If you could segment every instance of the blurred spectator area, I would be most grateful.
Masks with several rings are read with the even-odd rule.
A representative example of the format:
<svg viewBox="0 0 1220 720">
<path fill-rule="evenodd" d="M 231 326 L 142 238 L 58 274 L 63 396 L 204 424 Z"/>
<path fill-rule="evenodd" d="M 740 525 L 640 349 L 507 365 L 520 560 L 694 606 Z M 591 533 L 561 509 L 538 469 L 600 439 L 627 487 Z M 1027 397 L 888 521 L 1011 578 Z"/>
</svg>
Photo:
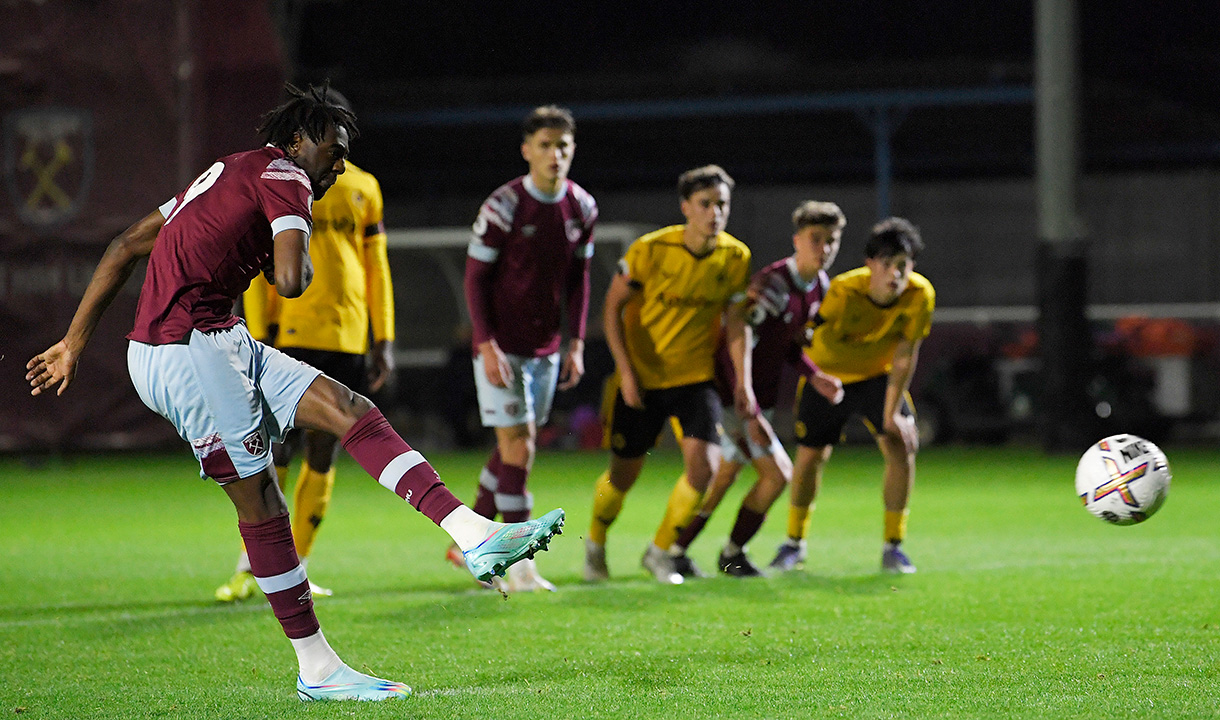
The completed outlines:
<svg viewBox="0 0 1220 720">
<path fill-rule="evenodd" d="M 1220 308 L 1214 304 L 1144 305 L 1094 305 L 1087 310 L 1094 343 L 1086 388 L 1094 434 L 1134 433 L 1157 441 L 1214 438 L 1220 431 L 1216 416 L 1220 403 L 1220 389 L 1215 380 L 1220 373 Z M 1040 406 L 1043 402 L 1035 308 L 1018 306 L 1006 308 L 941 309 L 933 330 L 921 349 L 919 367 L 912 386 L 922 438 L 927 442 L 999 442 L 1034 439 Z"/>
</svg>

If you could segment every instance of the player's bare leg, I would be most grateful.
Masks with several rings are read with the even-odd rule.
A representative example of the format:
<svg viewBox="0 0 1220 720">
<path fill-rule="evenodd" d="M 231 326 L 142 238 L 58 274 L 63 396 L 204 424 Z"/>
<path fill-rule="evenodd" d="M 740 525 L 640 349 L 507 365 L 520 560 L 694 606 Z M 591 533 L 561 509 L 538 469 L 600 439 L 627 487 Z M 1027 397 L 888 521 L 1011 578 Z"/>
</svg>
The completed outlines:
<svg viewBox="0 0 1220 720">
<path fill-rule="evenodd" d="M 221 602 L 237 602 L 261 596 L 261 592 L 250 567 L 248 552 L 243 541 L 234 574 L 228 580 L 214 591 L 214 597 Z M 281 493 L 285 490 L 288 470 L 292 458 L 302 444 L 304 432 L 294 430 L 289 433 L 281 443 L 273 443 L 272 450 L 276 481 Z M 301 534 L 294 529 L 293 533 L 299 555 L 303 556 L 300 545 Z M 316 595 L 329 594 L 316 591 L 325 589 L 310 585 Z M 294 510 L 293 517 L 297 514 Z"/>
</svg>

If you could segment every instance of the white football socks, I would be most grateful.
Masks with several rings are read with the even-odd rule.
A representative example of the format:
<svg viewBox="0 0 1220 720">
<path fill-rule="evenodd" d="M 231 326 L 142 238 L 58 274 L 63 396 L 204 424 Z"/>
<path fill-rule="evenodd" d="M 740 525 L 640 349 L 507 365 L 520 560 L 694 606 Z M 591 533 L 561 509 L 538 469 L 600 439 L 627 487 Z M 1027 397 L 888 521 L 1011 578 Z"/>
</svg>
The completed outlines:
<svg viewBox="0 0 1220 720">
<path fill-rule="evenodd" d="M 479 545 L 493 529 L 501 525 L 490 520 L 476 513 L 465 505 L 461 505 L 448 514 L 440 523 L 440 527 L 448 533 L 463 552 L 467 551 Z"/>
<path fill-rule="evenodd" d="M 297 654 L 301 678 L 307 685 L 318 685 L 339 668 L 343 663 L 327 642 L 320 629 L 317 633 L 306 638 L 296 639 L 290 639 Z"/>
</svg>

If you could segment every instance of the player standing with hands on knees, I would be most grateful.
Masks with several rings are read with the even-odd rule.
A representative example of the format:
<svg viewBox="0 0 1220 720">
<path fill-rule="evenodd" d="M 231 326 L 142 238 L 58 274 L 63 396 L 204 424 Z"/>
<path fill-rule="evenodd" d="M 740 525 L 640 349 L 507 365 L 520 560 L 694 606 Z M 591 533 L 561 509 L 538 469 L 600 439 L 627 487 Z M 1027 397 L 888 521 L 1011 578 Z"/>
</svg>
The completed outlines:
<svg viewBox="0 0 1220 720">
<path fill-rule="evenodd" d="M 523 121 L 521 153 L 529 168 L 528 173 L 498 188 L 484 202 L 475 221 L 466 263 L 465 292 L 472 326 L 473 366 L 482 423 L 495 429 L 496 446 L 480 475 L 474 510 L 489 519 L 499 514 L 507 523 L 530 519 L 534 499 L 525 486 L 536 455 L 537 429 L 548 420 L 556 391 L 575 387 L 584 373 L 583 357 L 590 288 L 589 268 L 594 249 L 593 232 L 599 214 L 593 196 L 567 177 L 575 151 L 575 123 L 569 111 L 552 105 L 535 108 Z M 508 569 L 506 591 L 555 590 L 554 586 L 540 575 L 531 559 Z M 561 336 L 566 310 L 567 342 L 561 353 Z M 449 558 L 460 566 L 460 554 L 451 547 Z"/>
<path fill-rule="evenodd" d="M 270 446 L 292 427 L 319 430 L 341 438 L 341 444 L 367 472 L 448 532 L 463 550 L 470 571 L 484 581 L 544 547 L 563 525 L 563 511 L 556 510 L 533 522 L 505 525 L 487 520 L 457 501 L 420 453 L 410 448 L 371 402 L 313 368 L 251 338 L 232 310 L 237 297 L 261 271 L 273 276 L 279 295 L 296 298 L 309 286 L 313 273 L 308 251 L 312 201 L 322 196 L 344 170 L 350 142 L 357 132 L 353 114 L 327 101 L 327 85 L 302 91 L 289 85 L 290 100 L 265 115 L 259 131 L 269 143 L 260 149 L 222 157 L 178 195 L 127 229 L 110 243 L 92 277 L 64 338 L 26 363 L 33 395 L 69 388 L 82 353 L 101 317 L 142 257 L 149 261 L 129 339 L 128 362 L 133 383 L 145 404 L 174 424 L 200 461 L 202 475 L 217 481 L 234 505 L 254 576 L 297 654 L 299 669 L 296 692 L 301 700 L 381 700 L 405 697 L 411 688 L 357 672 L 341 661 L 319 629 L 307 577 L 294 548 L 286 503 L 275 479 Z"/>
<path fill-rule="evenodd" d="M 859 414 L 876 440 L 884 459 L 884 541 L 881 564 L 884 572 L 911 573 L 917 570 L 900 546 L 906 535 L 909 498 L 914 480 L 918 436 L 908 389 L 916 366 L 920 344 L 930 331 L 935 301 L 934 289 L 926 277 L 914 272 L 915 260 L 924 246 L 918 229 L 906 219 L 891 217 L 873 226 L 865 248 L 865 265 L 834 277 L 817 314 L 809 357 L 819 368 L 843 381 L 844 400 L 834 405 L 818 392 L 802 392 L 798 402 L 796 432 L 798 445 L 789 510 L 788 539 L 780 546 L 770 567 L 788 571 L 804 561 L 806 555 L 805 534 L 826 464 L 849 418 Z"/>
</svg>

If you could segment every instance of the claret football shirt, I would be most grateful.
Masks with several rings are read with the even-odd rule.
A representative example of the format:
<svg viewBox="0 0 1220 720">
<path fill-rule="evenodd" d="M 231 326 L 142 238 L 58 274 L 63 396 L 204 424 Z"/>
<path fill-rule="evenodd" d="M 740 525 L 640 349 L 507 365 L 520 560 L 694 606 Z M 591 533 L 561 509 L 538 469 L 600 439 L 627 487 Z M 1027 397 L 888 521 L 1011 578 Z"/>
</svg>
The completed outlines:
<svg viewBox="0 0 1220 720">
<path fill-rule="evenodd" d="M 135 324 L 128 338 L 145 344 L 160 345 L 184 341 L 194 329 L 206 331 L 230 328 L 240 321 L 233 313 L 234 302 L 272 260 L 274 234 L 294 228 L 310 234 L 312 191 L 308 175 L 279 149 L 270 146 L 221 158 L 176 197 L 160 208 L 166 219 L 155 241 L 137 306 Z"/>
</svg>

